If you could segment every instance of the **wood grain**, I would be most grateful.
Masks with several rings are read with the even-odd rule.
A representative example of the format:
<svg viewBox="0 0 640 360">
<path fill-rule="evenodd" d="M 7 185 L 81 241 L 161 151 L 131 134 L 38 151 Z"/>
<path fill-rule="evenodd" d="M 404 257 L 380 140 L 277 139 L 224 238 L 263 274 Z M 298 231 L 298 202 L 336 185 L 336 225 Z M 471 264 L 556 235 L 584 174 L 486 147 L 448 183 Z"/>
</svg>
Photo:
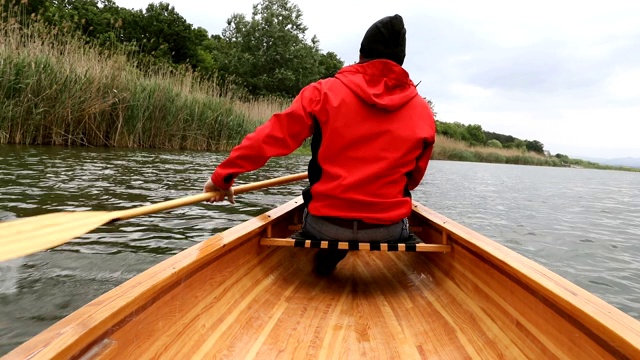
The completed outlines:
<svg viewBox="0 0 640 360">
<path fill-rule="evenodd" d="M 388 359 L 640 359 L 640 327 L 638 322 L 594 296 L 529 260 L 417 204 L 409 221 L 422 230 L 419 235 L 426 243 L 441 244 L 446 240 L 452 245 L 449 253 L 373 252 L 351 251 L 332 276 L 316 277 L 311 270 L 314 250 L 290 247 L 260 246 L 260 240 L 269 231 L 274 238 L 289 237 L 291 227 L 299 223 L 302 202 L 299 198 L 216 236 L 171 258 L 97 299 L 7 355 L 7 359 L 85 358 L 90 359 L 289 359 L 293 358 Z"/>
<path fill-rule="evenodd" d="M 405 244 L 401 243 L 397 244 L 375 243 L 351 242 L 320 241 L 308 240 L 297 240 L 289 238 L 276 238 L 264 237 L 260 239 L 260 244 L 264 246 L 282 246 L 308 248 L 319 248 L 326 249 L 331 248 L 356 251 L 373 251 L 396 252 L 448 252 L 452 249 L 450 245 L 436 244 L 426 244 L 422 243 L 416 244 Z"/>
</svg>

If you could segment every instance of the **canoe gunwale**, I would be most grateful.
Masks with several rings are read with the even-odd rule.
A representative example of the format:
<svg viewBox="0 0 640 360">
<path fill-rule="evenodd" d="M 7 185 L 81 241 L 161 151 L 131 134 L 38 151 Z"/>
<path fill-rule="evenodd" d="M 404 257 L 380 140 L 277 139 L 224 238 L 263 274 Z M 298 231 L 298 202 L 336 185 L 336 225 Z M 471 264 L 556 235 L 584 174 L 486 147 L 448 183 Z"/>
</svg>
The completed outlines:
<svg viewBox="0 0 640 360">
<path fill-rule="evenodd" d="M 60 359 L 77 358 L 92 351 L 94 346 L 100 346 L 104 335 L 114 331 L 133 319 L 138 313 L 142 312 L 183 280 L 194 275 L 219 257 L 240 246 L 254 237 L 291 210 L 304 204 L 300 196 L 265 213 L 241 223 L 208 239 L 164 260 L 97 298 L 64 318 L 7 354 L 2 359 Z"/>
<path fill-rule="evenodd" d="M 625 349 L 624 353 L 634 352 L 640 359 L 640 322 L 591 293 L 539 264 L 478 233 L 455 222 L 415 201 L 414 210 L 427 218 L 436 228 L 444 233 L 453 247 L 460 246 L 477 258 L 504 275 L 528 292 L 537 297 L 557 313 L 576 326 L 595 341 L 619 358 L 628 358 L 618 348 Z"/>
<path fill-rule="evenodd" d="M 302 196 L 296 198 L 263 214 L 246 221 L 168 258 L 87 304 L 6 355 L 6 359 L 21 359 L 78 358 L 101 351 L 102 347 L 109 348 L 108 337 L 131 322 L 187 279 L 195 276 L 214 262 L 245 247 L 249 241 L 257 240 L 261 233 L 271 235 L 271 227 L 280 229 L 272 236 L 279 236 L 282 229 L 290 230 L 284 221 L 298 218 L 287 218 L 290 212 L 303 205 Z M 423 257 L 440 264 L 455 261 L 456 249 L 460 259 L 469 258 L 486 264 L 517 286 L 540 300 L 541 307 L 545 306 L 576 327 L 613 356 L 619 358 L 640 358 L 640 322 L 548 269 L 492 240 L 449 219 L 414 201 L 413 208 L 417 225 L 424 227 L 423 240 L 451 245 L 451 253 L 424 253 L 410 255 Z M 260 248 L 257 244 L 250 244 L 250 252 Z M 464 260 L 457 267 L 463 266 Z"/>
</svg>

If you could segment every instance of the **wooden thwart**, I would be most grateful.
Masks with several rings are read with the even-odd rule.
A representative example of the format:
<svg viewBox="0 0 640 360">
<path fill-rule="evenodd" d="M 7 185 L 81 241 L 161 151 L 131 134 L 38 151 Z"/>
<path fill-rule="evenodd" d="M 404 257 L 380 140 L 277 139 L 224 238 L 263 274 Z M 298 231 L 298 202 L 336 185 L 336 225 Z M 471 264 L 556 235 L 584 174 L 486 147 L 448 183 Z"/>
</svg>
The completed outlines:
<svg viewBox="0 0 640 360">
<path fill-rule="evenodd" d="M 419 226 L 410 226 L 409 230 L 413 233 L 419 233 L 423 231 L 423 228 Z M 296 225 L 289 225 L 288 228 L 291 231 L 298 231 L 302 229 L 302 225 L 300 224 Z"/>
<path fill-rule="evenodd" d="M 173 359 L 206 358 L 216 354 L 233 359 L 309 358 L 490 359 L 640 359 L 640 323 L 635 319 L 532 261 L 485 237 L 415 202 L 410 219 L 412 226 L 422 227 L 423 231 L 412 236 L 427 244 L 451 245 L 451 250 L 448 254 L 424 253 L 352 252 L 340 263 L 334 276 L 311 276 L 314 250 L 292 248 L 296 240 L 277 238 L 299 237 L 286 228 L 300 221 L 305 207 L 302 198 L 298 197 L 292 201 L 216 235 L 167 259 L 76 311 L 4 356 L 3 360 L 34 360 L 99 358 L 105 360 L 166 358 Z M 289 245 L 268 247 L 258 245 L 262 237 L 262 244 Z M 0 227 L 0 241 L 6 235 Z M 301 246 L 313 243 L 302 240 Z"/>
<path fill-rule="evenodd" d="M 298 240 L 290 238 L 275 238 L 265 237 L 260 239 L 260 244 L 264 246 L 282 246 L 308 248 L 339 249 L 357 251 L 372 251 L 395 252 L 448 252 L 452 249 L 450 245 L 438 244 L 427 244 L 423 243 L 411 244 L 400 243 L 396 244 L 382 243 L 368 243 L 353 241 L 346 241 L 342 242 L 334 241 L 308 240 Z"/>
</svg>

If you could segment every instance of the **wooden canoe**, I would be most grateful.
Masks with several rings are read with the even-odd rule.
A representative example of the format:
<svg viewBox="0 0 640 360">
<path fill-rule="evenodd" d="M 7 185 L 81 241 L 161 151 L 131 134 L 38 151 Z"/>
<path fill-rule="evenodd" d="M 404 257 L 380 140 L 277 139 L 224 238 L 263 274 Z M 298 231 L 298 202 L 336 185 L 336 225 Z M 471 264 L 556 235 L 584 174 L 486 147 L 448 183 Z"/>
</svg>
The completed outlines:
<svg viewBox="0 0 640 360">
<path fill-rule="evenodd" d="M 297 359 L 301 358 L 436 359 L 640 359 L 640 322 L 543 267 L 415 202 L 410 222 L 413 232 L 437 252 L 352 251 L 329 278 L 313 276 L 311 268 L 314 250 L 272 245 L 293 234 L 301 222 L 302 200 L 297 198 L 275 209 L 221 233 L 162 262 L 88 304 L 6 355 L 6 359 L 181 359 L 222 358 Z"/>
</svg>

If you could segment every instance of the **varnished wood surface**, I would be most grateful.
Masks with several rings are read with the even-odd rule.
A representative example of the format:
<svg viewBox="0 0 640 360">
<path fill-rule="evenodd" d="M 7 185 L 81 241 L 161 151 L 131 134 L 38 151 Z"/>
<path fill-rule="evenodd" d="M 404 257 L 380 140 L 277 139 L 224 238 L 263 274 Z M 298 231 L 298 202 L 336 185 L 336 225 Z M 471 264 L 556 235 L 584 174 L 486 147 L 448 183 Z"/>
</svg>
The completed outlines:
<svg viewBox="0 0 640 360">
<path fill-rule="evenodd" d="M 468 263 L 469 267 L 462 269 L 459 275 L 450 270 L 449 278 L 462 284 L 481 286 L 486 290 L 500 294 L 498 298 L 511 300 L 514 292 L 525 291 L 513 301 L 527 301 L 512 308 L 519 312 L 521 317 L 535 323 L 546 316 L 543 310 L 551 310 L 561 318 L 550 322 L 545 325 L 531 325 L 531 328 L 549 330 L 552 334 L 567 323 L 575 325 L 581 333 L 589 337 L 610 354 L 616 358 L 640 359 L 640 322 L 590 293 L 540 265 L 473 231 L 415 202 L 412 218 L 419 221 L 427 220 L 431 238 L 444 237 L 452 242 L 454 256 L 447 258 L 437 258 L 437 266 L 442 269 L 452 269 L 452 264 L 458 268 Z M 483 268 L 482 277 L 467 279 L 462 275 L 468 274 L 470 268 Z M 578 341 L 581 336 L 570 336 L 566 333 L 558 333 L 558 339 L 563 345 L 565 340 Z M 462 261 L 454 254 L 468 254 L 474 256 L 467 261 Z"/>
<path fill-rule="evenodd" d="M 411 222 L 420 228 L 421 239 L 438 244 L 450 242 L 453 251 L 446 253 L 416 253 L 350 252 L 332 277 L 315 277 L 310 270 L 314 250 L 288 247 L 266 247 L 258 244 L 270 225 L 269 236 L 285 237 L 291 234 L 289 228 L 300 216 L 288 211 L 302 202 L 297 200 L 221 234 L 160 264 L 101 297 L 7 355 L 7 359 L 81 358 L 86 359 L 193 359 L 294 358 L 393 359 L 579 359 L 640 358 L 640 328 L 638 322 L 590 294 L 540 266 L 473 232 L 417 204 Z"/>
<path fill-rule="evenodd" d="M 422 243 L 412 244 L 405 244 L 367 243 L 354 241 L 350 242 L 323 241 L 311 240 L 297 240 L 289 238 L 267 238 L 265 237 L 260 239 L 260 244 L 264 246 L 281 246 L 307 248 L 317 248 L 327 249 L 331 248 L 338 249 L 356 251 L 373 251 L 396 252 L 447 252 L 451 250 L 451 246 L 443 244 L 426 244 Z"/>
<path fill-rule="evenodd" d="M 7 221 L 0 223 L 0 261 L 5 261 L 27 255 L 58 246 L 87 233 L 111 221 L 113 217 L 110 212 L 100 211 L 89 211 L 87 212 L 60 212 Z"/>
</svg>

